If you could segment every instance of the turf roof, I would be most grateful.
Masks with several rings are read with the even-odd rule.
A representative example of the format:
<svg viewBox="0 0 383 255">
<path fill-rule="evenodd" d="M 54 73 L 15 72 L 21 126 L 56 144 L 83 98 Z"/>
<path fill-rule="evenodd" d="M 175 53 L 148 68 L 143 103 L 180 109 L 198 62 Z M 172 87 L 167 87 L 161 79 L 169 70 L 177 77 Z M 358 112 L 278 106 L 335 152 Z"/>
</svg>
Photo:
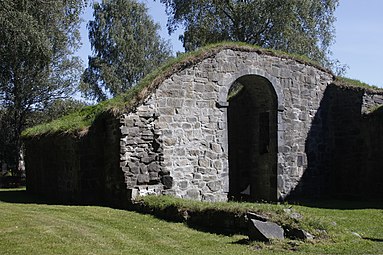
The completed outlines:
<svg viewBox="0 0 383 255">
<path fill-rule="evenodd" d="M 54 134 L 74 134 L 78 135 L 85 134 L 89 128 L 99 116 L 105 113 L 110 113 L 117 117 L 121 113 L 130 111 L 139 105 L 165 80 L 173 74 L 215 55 L 222 50 L 229 49 L 237 51 L 250 52 L 256 52 L 259 54 L 274 56 L 294 60 L 301 63 L 313 66 L 323 71 L 331 73 L 330 71 L 324 68 L 316 62 L 312 61 L 306 57 L 275 50 L 261 48 L 257 46 L 244 43 L 224 42 L 223 43 L 213 44 L 203 47 L 193 52 L 181 54 L 179 57 L 172 59 L 146 76 L 134 87 L 123 94 L 112 99 L 101 102 L 96 105 L 85 107 L 82 109 L 48 123 L 42 124 L 25 130 L 22 135 L 25 138 Z M 358 81 L 352 83 L 352 80 L 341 78 L 336 78 L 335 83 L 342 86 L 347 86 L 350 84 L 358 85 Z"/>
</svg>

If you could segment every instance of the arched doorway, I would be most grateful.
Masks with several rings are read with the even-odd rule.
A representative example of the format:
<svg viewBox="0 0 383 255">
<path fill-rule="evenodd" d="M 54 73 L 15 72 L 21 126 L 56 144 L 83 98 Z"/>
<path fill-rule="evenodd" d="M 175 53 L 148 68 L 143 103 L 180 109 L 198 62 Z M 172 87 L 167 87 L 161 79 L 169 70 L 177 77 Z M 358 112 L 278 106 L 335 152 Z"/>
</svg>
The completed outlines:
<svg viewBox="0 0 383 255">
<path fill-rule="evenodd" d="M 229 153 L 229 198 L 237 200 L 263 200 L 270 201 L 277 200 L 277 95 L 272 85 L 269 80 L 261 76 L 255 75 L 246 75 L 237 79 L 232 85 L 229 91 L 228 96 L 229 105 L 228 110 L 228 131 Z"/>
</svg>

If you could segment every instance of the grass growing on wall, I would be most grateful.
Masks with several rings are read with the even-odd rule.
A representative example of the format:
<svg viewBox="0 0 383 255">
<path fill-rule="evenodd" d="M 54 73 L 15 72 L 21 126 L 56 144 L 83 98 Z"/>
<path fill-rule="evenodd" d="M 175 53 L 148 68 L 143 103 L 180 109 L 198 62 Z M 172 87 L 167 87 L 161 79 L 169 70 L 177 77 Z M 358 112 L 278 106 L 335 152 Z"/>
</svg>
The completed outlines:
<svg viewBox="0 0 383 255">
<path fill-rule="evenodd" d="M 94 106 L 88 106 L 81 110 L 48 123 L 27 129 L 22 135 L 27 138 L 37 136 L 58 133 L 73 133 L 85 131 L 90 127 L 97 117 L 106 112 L 116 115 L 121 112 L 127 112 L 137 106 L 165 80 L 173 74 L 197 63 L 206 58 L 212 57 L 217 53 L 225 49 L 229 49 L 242 51 L 255 52 L 259 54 L 269 55 L 294 60 L 301 63 L 313 66 L 324 71 L 329 71 L 325 69 L 319 64 L 307 58 L 307 57 L 275 50 L 261 48 L 257 46 L 244 43 L 234 42 L 221 42 L 223 43 L 212 44 L 201 48 L 195 51 L 182 54 L 176 58 L 171 59 L 166 63 L 146 76 L 134 87 L 125 93 L 114 98 L 100 103 Z M 337 78 L 340 84 L 344 85 L 351 84 L 358 86 L 372 88 L 364 83 L 345 78 Z"/>
<path fill-rule="evenodd" d="M 374 85 L 370 85 L 366 83 L 359 80 L 352 79 L 344 77 L 338 76 L 337 76 L 335 81 L 338 85 L 342 85 L 342 86 L 359 88 L 372 90 L 375 91 L 383 91 L 383 89 L 378 87 Z"/>
<path fill-rule="evenodd" d="M 383 105 L 382 105 L 378 107 L 374 110 L 374 113 L 379 114 L 383 114 Z"/>
<path fill-rule="evenodd" d="M 178 71 L 182 70 L 195 64 L 204 59 L 212 56 L 224 49 L 228 49 L 255 52 L 262 54 L 270 55 L 292 59 L 307 64 L 321 68 L 320 65 L 303 56 L 289 54 L 279 51 L 267 49 L 263 49 L 257 46 L 244 43 L 222 42 L 223 43 L 212 44 L 201 48 L 196 51 L 182 54 L 176 58 L 171 59 L 166 63 L 146 76 L 134 87 L 125 93 L 114 98 L 100 103 L 94 106 L 88 106 L 81 110 L 48 123 L 40 125 L 30 128 L 23 132 L 23 137 L 30 137 L 58 133 L 73 133 L 85 131 L 90 127 L 97 117 L 103 113 L 108 112 L 116 114 L 117 113 L 130 110 L 136 106 L 152 92 L 158 87 L 160 83 Z"/>
</svg>

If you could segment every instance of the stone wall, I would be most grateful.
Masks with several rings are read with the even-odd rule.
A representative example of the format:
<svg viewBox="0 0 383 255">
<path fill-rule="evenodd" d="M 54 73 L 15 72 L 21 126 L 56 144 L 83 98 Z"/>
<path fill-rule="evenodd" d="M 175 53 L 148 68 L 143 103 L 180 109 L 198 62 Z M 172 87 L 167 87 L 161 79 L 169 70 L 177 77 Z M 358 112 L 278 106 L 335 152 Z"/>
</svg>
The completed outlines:
<svg viewBox="0 0 383 255">
<path fill-rule="evenodd" d="M 306 149 L 308 157 L 308 167 L 300 182 L 299 186 L 292 192 L 291 197 L 303 197 L 348 198 L 381 199 L 383 178 L 382 158 L 383 144 L 382 136 L 383 128 L 383 119 L 381 114 L 370 112 L 383 103 L 383 93 L 349 87 L 347 88 L 332 84 L 327 87 L 318 111 L 313 121 L 306 144 Z"/>
<path fill-rule="evenodd" d="M 383 124 L 381 110 L 372 111 L 383 103 L 383 94 L 361 89 L 346 88 L 335 84 L 332 74 L 307 64 L 283 57 L 273 56 L 256 51 L 224 49 L 196 63 L 170 75 L 136 107 L 116 117 L 106 114 L 98 118 L 86 134 L 77 136 L 65 135 L 49 135 L 26 140 L 27 189 L 33 192 L 48 195 L 60 200 L 90 203 L 100 202 L 122 207 L 137 195 L 158 194 L 169 194 L 184 198 L 208 201 L 225 201 L 230 198 L 257 200 L 280 200 L 307 197 L 379 197 L 383 190 L 382 166 Z"/>
<path fill-rule="evenodd" d="M 128 201 L 128 197 L 124 177 L 120 169 L 119 162 L 120 136 L 118 119 L 106 115 L 99 118 L 89 131 L 85 133 L 77 135 L 65 134 L 55 134 L 26 139 L 24 142 L 26 151 L 25 160 L 27 171 L 27 191 L 49 197 L 54 200 L 66 203 L 79 203 L 92 204 L 96 203 L 109 204 L 116 206 L 121 206 Z"/>
<path fill-rule="evenodd" d="M 277 132 L 271 136 L 276 136 L 278 143 L 278 151 L 275 161 L 275 188 L 275 193 L 266 200 L 276 200 L 286 197 L 299 182 L 307 165 L 305 142 L 313 120 L 321 101 L 326 87 L 333 79 L 332 75 L 311 66 L 287 59 L 250 52 L 223 50 L 214 56 L 174 74 L 163 82 L 153 94 L 135 111 L 126 115 L 121 129 L 127 131 L 121 140 L 123 156 L 121 165 L 128 183 L 128 188 L 140 194 L 152 193 L 161 194 L 172 194 L 180 197 L 211 201 L 227 200 L 229 189 L 228 135 L 227 120 L 228 92 L 235 81 L 245 76 L 254 77 L 254 82 L 248 86 L 256 86 L 259 78 L 264 79 L 270 83 L 276 100 L 274 109 L 277 113 Z M 152 150 L 152 137 L 155 133 L 159 137 L 160 151 Z M 136 136 L 144 131 L 151 136 L 146 140 Z M 143 116 L 156 116 L 146 124 Z M 254 100 L 259 100 L 265 95 L 257 94 Z M 137 126 L 132 125 L 132 121 L 137 120 Z M 156 171 L 149 171 L 150 166 Z M 146 159 L 149 155 L 150 165 Z"/>
</svg>

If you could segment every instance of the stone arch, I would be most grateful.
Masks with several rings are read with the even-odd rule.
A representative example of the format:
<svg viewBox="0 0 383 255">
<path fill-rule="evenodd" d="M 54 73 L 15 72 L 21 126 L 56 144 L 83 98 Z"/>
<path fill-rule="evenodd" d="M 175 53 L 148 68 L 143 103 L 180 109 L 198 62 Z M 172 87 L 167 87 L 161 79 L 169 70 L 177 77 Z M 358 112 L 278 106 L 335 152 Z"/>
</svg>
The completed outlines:
<svg viewBox="0 0 383 255">
<path fill-rule="evenodd" d="M 231 83 L 228 93 L 228 107 L 227 112 L 228 134 L 229 170 L 229 198 L 235 199 L 258 200 L 264 200 L 271 201 L 277 199 L 277 152 L 278 144 L 277 140 L 278 110 L 280 103 L 277 92 L 270 80 L 260 75 L 246 74 L 239 77 Z"/>
<path fill-rule="evenodd" d="M 263 77 L 269 81 L 275 92 L 277 97 L 277 107 L 278 111 L 284 111 L 284 95 L 279 80 L 262 69 L 254 68 L 245 68 L 233 74 L 228 75 L 218 82 L 218 84 L 223 85 L 218 96 L 218 102 L 222 103 L 227 101 L 229 91 L 234 82 L 242 76 L 251 75 L 259 76 Z"/>
</svg>

